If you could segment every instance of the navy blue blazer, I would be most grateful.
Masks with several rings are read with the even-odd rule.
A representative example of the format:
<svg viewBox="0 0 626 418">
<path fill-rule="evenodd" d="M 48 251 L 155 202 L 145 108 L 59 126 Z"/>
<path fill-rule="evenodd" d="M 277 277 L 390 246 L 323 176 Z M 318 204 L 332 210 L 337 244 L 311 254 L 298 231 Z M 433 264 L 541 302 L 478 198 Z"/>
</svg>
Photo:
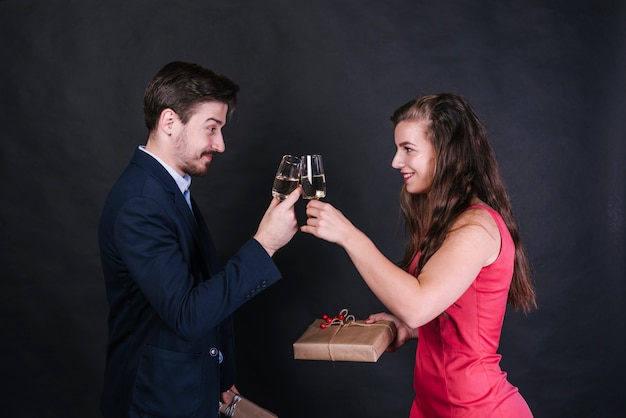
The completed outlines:
<svg viewBox="0 0 626 418">
<path fill-rule="evenodd" d="M 159 162 L 141 150 L 136 150 L 131 161 L 108 195 L 99 223 L 99 242 L 109 308 L 109 332 L 101 408 L 104 417 L 218 417 L 219 393 L 233 385 L 235 377 L 235 357 L 231 314 L 253 296 L 280 279 L 281 275 L 271 258 L 256 240 L 250 239 L 224 266 L 220 265 L 214 244 L 198 208 L 193 202 L 194 216 L 174 180 Z M 220 350 L 224 361 L 219 363 Z"/>
</svg>

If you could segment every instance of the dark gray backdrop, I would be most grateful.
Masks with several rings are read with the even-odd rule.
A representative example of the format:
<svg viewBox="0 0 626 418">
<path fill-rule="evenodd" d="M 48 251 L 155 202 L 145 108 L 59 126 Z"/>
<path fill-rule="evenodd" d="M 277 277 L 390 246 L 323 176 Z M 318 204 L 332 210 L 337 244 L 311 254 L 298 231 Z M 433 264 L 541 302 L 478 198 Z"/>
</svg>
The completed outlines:
<svg viewBox="0 0 626 418">
<path fill-rule="evenodd" d="M 226 131 L 227 152 L 215 160 L 207 177 L 194 180 L 192 188 L 225 258 L 252 234 L 269 201 L 272 177 L 282 153 L 323 153 L 328 177 L 328 200 L 342 210 L 393 260 L 401 258 L 403 237 L 397 202 L 402 179 L 389 165 L 395 149 L 388 117 L 394 108 L 418 94 L 447 91 L 463 93 L 475 106 L 487 124 L 535 270 L 540 309 L 529 316 L 508 312 L 501 342 L 502 365 L 538 417 L 623 417 L 625 286 L 624 261 L 626 10 L 620 1 L 310 1 L 92 1 L 0 0 L 1 191 L 0 415 L 8 417 L 97 417 L 103 367 L 107 310 L 96 242 L 96 225 L 106 193 L 146 134 L 142 121 L 142 93 L 147 82 L 162 65 L 172 60 L 190 60 L 224 73 L 241 85 L 240 104 Z M 407 417 L 412 395 L 413 344 L 372 364 L 293 361 L 291 344 L 317 316 L 347 308 L 360 319 L 383 308 L 364 285 L 345 254 L 336 246 L 300 234 L 275 257 L 286 278 L 253 300 L 236 314 L 240 369 L 239 390 L 284 418 Z"/>
</svg>

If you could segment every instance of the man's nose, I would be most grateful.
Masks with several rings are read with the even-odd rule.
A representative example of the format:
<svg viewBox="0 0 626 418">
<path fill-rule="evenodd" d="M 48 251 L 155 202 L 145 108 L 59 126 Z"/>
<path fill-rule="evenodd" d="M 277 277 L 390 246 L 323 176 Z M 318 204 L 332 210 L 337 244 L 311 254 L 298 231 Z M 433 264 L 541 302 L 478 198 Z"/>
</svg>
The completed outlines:
<svg viewBox="0 0 626 418">
<path fill-rule="evenodd" d="M 219 136 L 218 134 L 213 138 L 211 146 L 211 149 L 216 152 L 221 153 L 225 151 L 225 143 L 223 135 L 220 130 Z"/>
</svg>

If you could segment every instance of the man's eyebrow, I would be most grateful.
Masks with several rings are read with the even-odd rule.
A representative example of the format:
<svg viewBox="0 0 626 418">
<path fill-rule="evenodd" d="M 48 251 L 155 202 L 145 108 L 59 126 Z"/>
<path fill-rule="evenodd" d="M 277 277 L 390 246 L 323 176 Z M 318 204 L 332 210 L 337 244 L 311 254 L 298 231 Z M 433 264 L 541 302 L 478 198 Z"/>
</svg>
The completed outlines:
<svg viewBox="0 0 626 418">
<path fill-rule="evenodd" d="M 212 121 L 213 121 L 219 124 L 219 125 L 223 125 L 223 121 L 220 120 L 214 117 L 210 117 L 205 120 L 205 123 Z"/>
</svg>

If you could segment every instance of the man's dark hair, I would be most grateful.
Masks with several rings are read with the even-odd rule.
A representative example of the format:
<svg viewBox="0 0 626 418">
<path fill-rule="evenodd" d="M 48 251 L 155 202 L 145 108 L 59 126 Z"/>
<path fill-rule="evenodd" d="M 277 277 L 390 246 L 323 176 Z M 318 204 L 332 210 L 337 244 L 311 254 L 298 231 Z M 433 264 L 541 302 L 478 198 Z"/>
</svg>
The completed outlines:
<svg viewBox="0 0 626 418">
<path fill-rule="evenodd" d="M 228 105 L 230 115 L 236 106 L 236 95 L 240 87 L 224 75 L 217 75 L 212 71 L 193 63 L 177 62 L 171 62 L 163 67 L 147 85 L 144 95 L 144 120 L 149 133 L 155 129 L 161 113 L 164 109 L 170 108 L 178 115 L 183 124 L 187 123 L 198 104 L 209 102 L 220 102 Z"/>
</svg>

